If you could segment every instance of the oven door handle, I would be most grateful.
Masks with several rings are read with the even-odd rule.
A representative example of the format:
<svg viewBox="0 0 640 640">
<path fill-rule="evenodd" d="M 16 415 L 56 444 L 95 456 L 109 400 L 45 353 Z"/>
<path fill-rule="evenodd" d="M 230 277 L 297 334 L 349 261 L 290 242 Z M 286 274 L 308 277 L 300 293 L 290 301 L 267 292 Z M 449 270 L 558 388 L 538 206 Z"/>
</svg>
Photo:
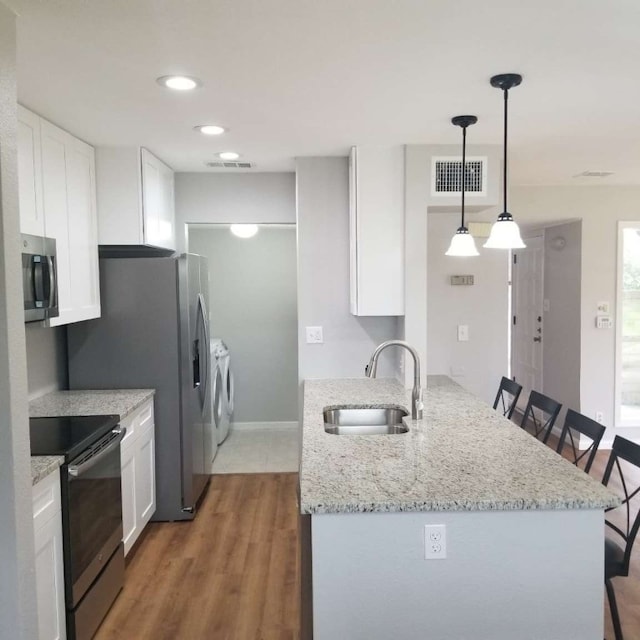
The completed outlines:
<svg viewBox="0 0 640 640">
<path fill-rule="evenodd" d="M 79 465 L 68 465 L 68 474 L 73 477 L 78 477 L 90 469 L 115 449 L 118 448 L 126 433 L 126 427 L 119 427 L 111 431 L 111 433 L 117 436 L 105 447 L 99 450 L 92 456 L 87 459 Z"/>
</svg>

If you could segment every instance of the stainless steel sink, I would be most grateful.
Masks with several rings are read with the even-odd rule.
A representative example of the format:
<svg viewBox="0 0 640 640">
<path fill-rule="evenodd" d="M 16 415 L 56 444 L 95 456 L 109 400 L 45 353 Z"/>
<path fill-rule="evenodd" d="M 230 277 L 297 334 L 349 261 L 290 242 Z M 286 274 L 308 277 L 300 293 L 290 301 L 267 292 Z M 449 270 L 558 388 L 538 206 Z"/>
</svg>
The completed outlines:
<svg viewBox="0 0 640 640">
<path fill-rule="evenodd" d="M 324 428 L 327 433 L 337 435 L 381 435 L 402 434 L 408 432 L 409 428 L 402 423 L 402 418 L 408 415 L 408 411 L 398 408 L 355 408 L 337 407 L 332 409 L 328 409 L 323 412 L 324 418 Z"/>
</svg>

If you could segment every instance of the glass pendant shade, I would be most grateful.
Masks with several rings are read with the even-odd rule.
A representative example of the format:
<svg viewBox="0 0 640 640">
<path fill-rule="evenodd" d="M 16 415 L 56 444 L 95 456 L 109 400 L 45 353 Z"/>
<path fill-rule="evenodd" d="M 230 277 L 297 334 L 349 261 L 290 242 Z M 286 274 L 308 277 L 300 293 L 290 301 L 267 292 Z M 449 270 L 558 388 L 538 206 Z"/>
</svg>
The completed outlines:
<svg viewBox="0 0 640 640">
<path fill-rule="evenodd" d="M 462 257 L 468 256 L 475 256 L 479 255 L 475 243 L 473 236 L 470 235 L 466 227 L 459 227 L 453 237 L 449 247 L 444 255 Z"/>
<path fill-rule="evenodd" d="M 492 227 L 489 237 L 483 246 L 486 248 L 507 249 L 517 249 L 526 247 L 521 237 L 519 228 L 510 213 L 502 213 Z"/>
</svg>

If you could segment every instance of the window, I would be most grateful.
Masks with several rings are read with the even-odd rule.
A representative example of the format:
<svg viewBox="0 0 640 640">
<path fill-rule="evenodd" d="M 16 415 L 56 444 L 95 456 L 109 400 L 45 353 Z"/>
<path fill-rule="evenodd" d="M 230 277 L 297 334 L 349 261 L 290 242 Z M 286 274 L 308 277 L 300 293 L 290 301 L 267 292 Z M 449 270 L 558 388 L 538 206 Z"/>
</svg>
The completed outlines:
<svg viewBox="0 0 640 640">
<path fill-rule="evenodd" d="M 640 426 L 640 222 L 620 222 L 618 241 L 617 325 L 616 344 L 617 349 L 616 366 L 616 426 Z"/>
</svg>

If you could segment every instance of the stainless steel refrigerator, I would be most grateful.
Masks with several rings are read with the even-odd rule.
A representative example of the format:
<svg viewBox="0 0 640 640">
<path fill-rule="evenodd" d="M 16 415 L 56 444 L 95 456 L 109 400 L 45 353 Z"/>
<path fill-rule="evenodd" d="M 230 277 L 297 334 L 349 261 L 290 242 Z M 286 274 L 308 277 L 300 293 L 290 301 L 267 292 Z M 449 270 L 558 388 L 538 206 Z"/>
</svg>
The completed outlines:
<svg viewBox="0 0 640 640">
<path fill-rule="evenodd" d="M 186 520 L 194 517 L 196 504 L 208 481 L 215 450 L 210 401 L 210 363 L 208 297 L 208 271 L 206 259 L 190 253 L 176 257 L 150 258 L 109 258 L 100 260 L 101 319 L 68 325 L 69 388 L 76 389 L 155 388 L 156 488 L 157 507 L 153 520 Z"/>
</svg>

